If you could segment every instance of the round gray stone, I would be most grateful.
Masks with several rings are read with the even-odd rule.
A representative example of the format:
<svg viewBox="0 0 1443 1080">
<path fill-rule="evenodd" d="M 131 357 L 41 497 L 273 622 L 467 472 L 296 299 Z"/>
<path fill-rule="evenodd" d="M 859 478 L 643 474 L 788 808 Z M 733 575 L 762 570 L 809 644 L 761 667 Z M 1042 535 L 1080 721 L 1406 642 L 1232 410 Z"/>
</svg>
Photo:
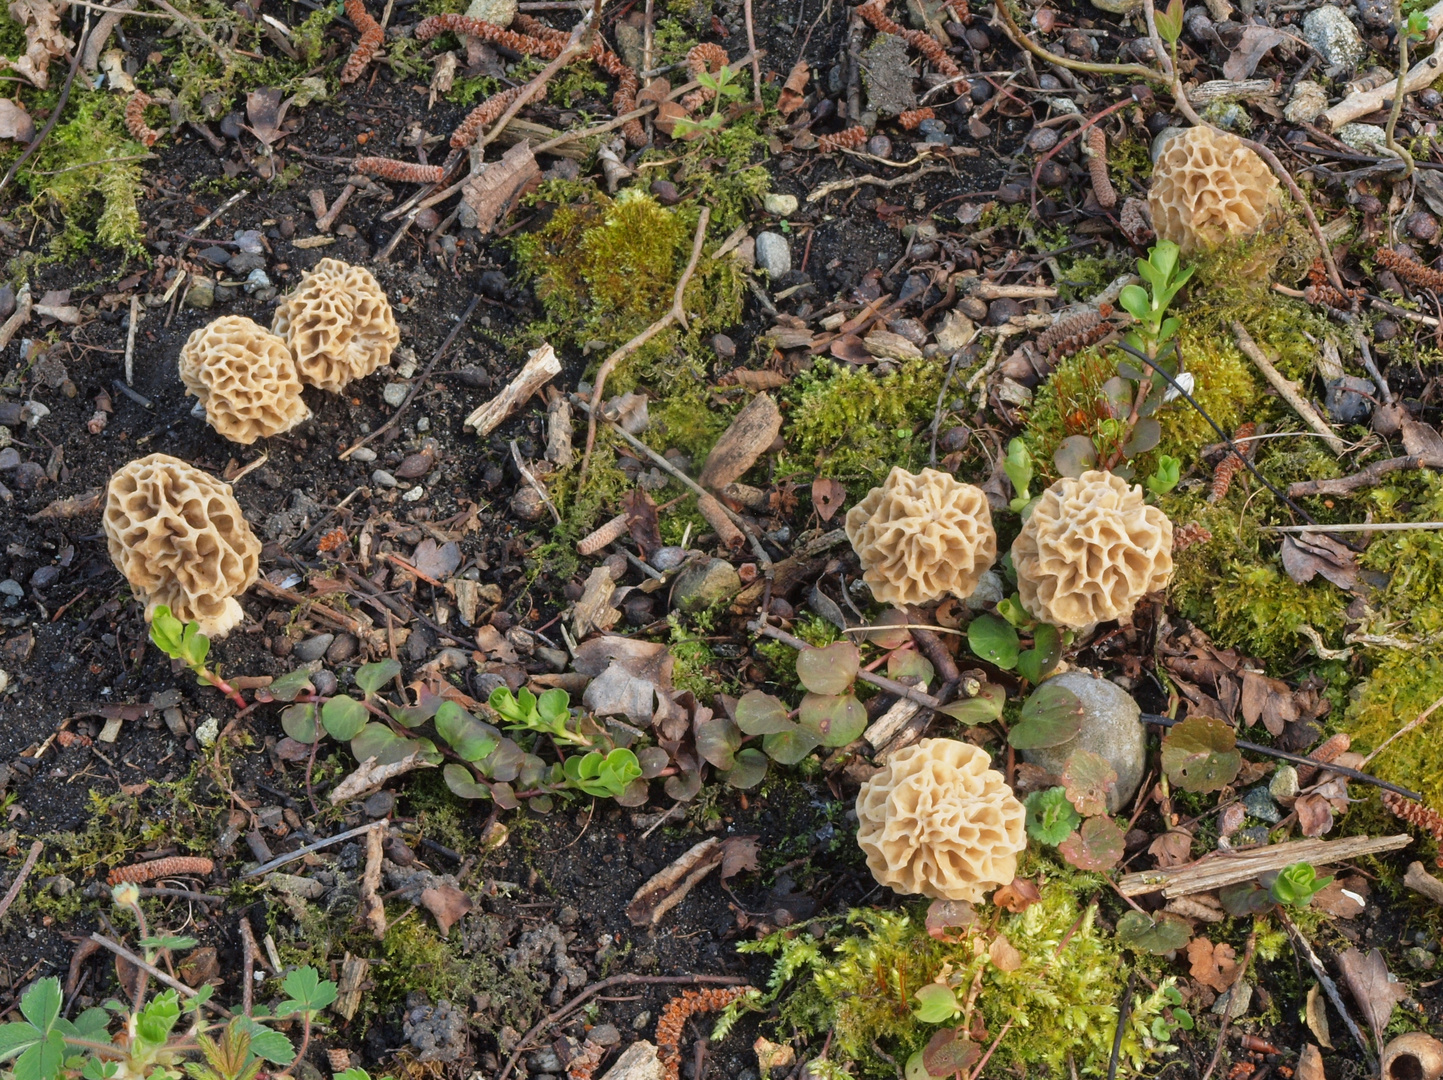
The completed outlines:
<svg viewBox="0 0 1443 1080">
<path fill-rule="evenodd" d="M 1340 8 L 1325 4 L 1307 13 L 1303 21 L 1303 32 L 1306 40 L 1318 53 L 1325 67 L 1340 72 L 1351 72 L 1365 56 L 1368 50 L 1359 32 L 1350 19 Z"/>
<path fill-rule="evenodd" d="M 295 646 L 292 654 L 295 659 L 306 663 L 321 659 L 334 640 L 334 635 L 330 633 L 322 633 L 306 639 Z"/>
<path fill-rule="evenodd" d="M 1114 683 L 1081 671 L 1068 671 L 1048 679 L 1047 684 L 1060 686 L 1074 693 L 1083 704 L 1084 714 L 1081 730 L 1072 740 L 1058 746 L 1022 751 L 1023 760 L 1060 776 L 1069 757 L 1077 750 L 1088 750 L 1105 758 L 1117 774 L 1118 781 L 1108 798 L 1108 813 L 1116 813 L 1131 802 L 1142 780 L 1146 761 L 1146 731 L 1140 720 L 1141 710 L 1132 697 Z"/>
<path fill-rule="evenodd" d="M 773 278 L 779 277 L 791 271 L 791 253 L 789 241 L 780 233 L 765 231 L 758 234 L 755 240 L 755 254 L 757 267 Z"/>
</svg>

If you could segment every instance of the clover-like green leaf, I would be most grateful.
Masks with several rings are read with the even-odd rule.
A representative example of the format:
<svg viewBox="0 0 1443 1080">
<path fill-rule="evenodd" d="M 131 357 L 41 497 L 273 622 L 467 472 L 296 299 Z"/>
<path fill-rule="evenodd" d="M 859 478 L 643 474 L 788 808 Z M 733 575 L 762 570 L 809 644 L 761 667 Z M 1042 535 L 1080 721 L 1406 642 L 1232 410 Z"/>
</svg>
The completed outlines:
<svg viewBox="0 0 1443 1080">
<path fill-rule="evenodd" d="M 855 679 L 860 665 L 860 654 L 856 646 L 848 642 L 836 642 L 821 648 L 808 646 L 799 651 L 796 658 L 796 669 L 798 680 L 805 688 L 813 693 L 827 695 L 840 695 L 846 693 Z"/>
<path fill-rule="evenodd" d="M 736 724 L 725 716 L 717 716 L 697 723 L 695 729 L 695 740 L 698 753 L 708 762 L 721 770 L 732 769 L 735 764 L 735 755 L 741 744 L 741 733 Z"/>
<path fill-rule="evenodd" d="M 820 743 L 820 739 L 810 731 L 802 728 L 798 725 L 789 730 L 767 734 L 763 740 L 763 748 L 768 756 L 782 765 L 795 765 L 813 751 Z"/>
<path fill-rule="evenodd" d="M 995 683 L 983 683 L 976 696 L 946 705 L 940 711 L 966 725 L 982 725 L 996 720 L 1001 716 L 1006 700 L 1006 689 Z"/>
<path fill-rule="evenodd" d="M 317 707 L 311 703 L 297 703 L 289 706 L 281 712 L 281 721 L 283 729 L 289 737 L 300 743 L 309 744 L 315 743 L 321 737 L 321 730 L 317 721 Z"/>
<path fill-rule="evenodd" d="M 1119 945 L 1158 955 L 1164 955 L 1183 948 L 1192 937 L 1192 932 L 1188 923 L 1179 916 L 1166 912 L 1160 912 L 1155 917 L 1136 910 L 1127 912 L 1118 920 L 1116 934 Z"/>
<path fill-rule="evenodd" d="M 366 664 L 357 669 L 354 676 L 357 686 L 368 695 L 376 693 L 386 684 L 401 673 L 402 668 L 399 662 L 390 658 L 378 662 Z"/>
<path fill-rule="evenodd" d="M 795 727 L 793 721 L 789 719 L 787 707 L 777 698 L 758 690 L 753 690 L 744 695 L 736 702 L 735 715 L 737 726 L 748 736 L 766 735 L 789 731 Z"/>
<path fill-rule="evenodd" d="M 887 671 L 888 677 L 898 681 L 913 679 L 920 685 L 931 685 L 936 672 L 930 661 L 915 650 L 894 650 L 888 657 Z"/>
<path fill-rule="evenodd" d="M 314 688 L 309 671 L 304 668 L 298 668 L 275 679 L 265 689 L 273 700 L 289 702 L 302 694 L 312 692 Z"/>
<path fill-rule="evenodd" d="M 1242 757 L 1236 746 L 1236 731 L 1225 721 L 1210 717 L 1192 717 L 1173 726 L 1163 739 L 1161 756 L 1163 768 L 1170 781 L 1186 792 L 1201 793 L 1216 791 L 1231 783 L 1241 769 Z"/>
<path fill-rule="evenodd" d="M 925 984 L 912 995 L 917 1003 L 913 1013 L 917 1020 L 925 1024 L 937 1024 L 946 1022 L 959 1014 L 961 1010 L 954 991 L 950 987 L 934 982 Z"/>
<path fill-rule="evenodd" d="M 1023 677 L 1034 683 L 1039 683 L 1056 667 L 1062 656 L 1061 634 L 1057 628 L 1051 624 L 1041 623 L 1034 628 L 1034 647 L 1020 652 L 1018 657 L 1017 670 Z"/>
<path fill-rule="evenodd" d="M 492 794 L 490 786 L 477 780 L 469 768 L 456 762 L 451 762 L 444 765 L 443 778 L 451 792 L 461 798 L 475 800 L 489 800 Z"/>
<path fill-rule="evenodd" d="M 363 703 L 347 696 L 337 696 L 326 702 L 321 708 L 321 720 L 324 727 L 331 736 L 339 741 L 347 742 L 355 736 L 367 722 L 369 714 Z"/>
<path fill-rule="evenodd" d="M 844 746 L 861 736 L 867 725 L 866 710 L 853 694 L 827 695 L 810 693 L 804 696 L 800 705 L 798 719 L 801 726 L 815 735 L 823 746 L 830 748 Z"/>
<path fill-rule="evenodd" d="M 337 998 L 337 985 L 329 980 L 322 980 L 319 973 L 314 967 L 306 966 L 293 971 L 282 981 L 282 990 L 289 996 L 276 1007 L 276 1016 L 281 1017 L 303 1012 L 317 1013 L 335 1002 Z"/>
<path fill-rule="evenodd" d="M 1111 818 L 1104 816 L 1094 816 L 1085 820 L 1078 831 L 1073 833 L 1059 845 L 1059 852 L 1067 862 L 1084 871 L 1103 871 L 1116 866 L 1121 860 L 1124 853 L 1125 834 Z"/>
<path fill-rule="evenodd" d="M 766 776 L 768 769 L 768 758 L 762 751 L 752 747 L 745 747 L 735 755 L 735 763 L 731 769 L 720 772 L 719 777 L 730 786 L 741 789 L 747 789 L 757 786 Z"/>
<path fill-rule="evenodd" d="M 1067 798 L 1065 788 L 1055 787 L 1030 793 L 1024 801 L 1026 812 L 1026 830 L 1029 836 L 1041 843 L 1051 846 L 1056 846 L 1069 837 L 1082 820 Z"/>
<path fill-rule="evenodd" d="M 1008 732 L 1008 743 L 1016 749 L 1037 749 L 1062 745 L 1075 738 L 1081 728 L 1084 711 L 1081 700 L 1071 691 L 1054 682 L 1042 684 L 1032 693 L 1024 704 L 1019 721 Z"/>
<path fill-rule="evenodd" d="M 1107 795 L 1115 788 L 1118 777 L 1112 765 L 1100 755 L 1088 750 L 1079 749 L 1073 752 L 1066 761 L 1061 778 L 1069 800 L 1081 815 L 1088 816 L 1107 814 Z"/>
<path fill-rule="evenodd" d="M 464 760 L 474 762 L 484 760 L 495 751 L 501 743 L 502 737 L 499 730 L 478 720 L 455 702 L 446 701 L 438 708 L 435 718 L 436 733 Z"/>
<path fill-rule="evenodd" d="M 1016 629 L 1006 621 L 995 616 L 983 614 L 976 617 L 968 626 L 968 644 L 975 655 L 1003 670 L 1010 670 L 1016 666 L 1019 649 L 1019 642 Z"/>
</svg>

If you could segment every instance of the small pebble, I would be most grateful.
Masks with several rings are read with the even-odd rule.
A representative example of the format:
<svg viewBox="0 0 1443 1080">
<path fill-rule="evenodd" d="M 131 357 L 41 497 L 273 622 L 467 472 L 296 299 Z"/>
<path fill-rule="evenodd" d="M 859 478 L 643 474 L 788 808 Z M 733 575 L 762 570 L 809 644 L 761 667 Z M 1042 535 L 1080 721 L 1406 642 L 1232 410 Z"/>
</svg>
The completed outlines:
<svg viewBox="0 0 1443 1080">
<path fill-rule="evenodd" d="M 868 153 L 880 158 L 889 159 L 892 153 L 892 147 L 891 140 L 885 135 L 877 134 L 868 139 L 867 148 Z"/>
<path fill-rule="evenodd" d="M 317 695 L 324 697 L 333 695 L 337 690 L 339 681 L 336 675 L 328 670 L 323 669 L 312 674 L 311 681 Z"/>
<path fill-rule="evenodd" d="M 393 811 L 396 801 L 395 794 L 384 790 L 376 793 L 367 798 L 363 805 L 363 810 L 367 817 L 377 819 L 386 817 Z"/>
<path fill-rule="evenodd" d="M 375 461 L 377 457 L 376 452 L 369 447 L 363 446 L 354 451 L 351 456 L 352 460 L 364 463 L 370 463 Z"/>
<path fill-rule="evenodd" d="M 1003 203 L 1015 205 L 1022 203 L 1027 197 L 1027 190 L 1022 184 L 1016 183 L 1003 184 L 999 190 L 998 197 Z"/>
<path fill-rule="evenodd" d="M 381 487 L 388 488 L 395 488 L 398 483 L 397 479 L 390 473 L 381 469 L 376 469 L 371 476 L 372 482 Z"/>
<path fill-rule="evenodd" d="M 667 206 L 676 205 L 680 201 L 681 196 L 675 184 L 666 180 L 655 180 L 650 187 L 651 194 L 663 205 Z"/>
<path fill-rule="evenodd" d="M 1392 319 L 1382 319 L 1374 326 L 1374 339 L 1378 342 L 1384 342 L 1389 341 L 1397 337 L 1400 331 L 1400 325 Z"/>
<path fill-rule="evenodd" d="M 1443 95 L 1430 87 L 1423 90 L 1417 93 L 1414 100 L 1422 107 L 1428 109 L 1436 109 L 1443 100 Z"/>
<path fill-rule="evenodd" d="M 1048 73 L 1044 73 L 1039 76 L 1038 83 L 1040 89 L 1047 91 L 1056 91 L 1062 89 L 1062 83 L 1056 76 Z"/>
<path fill-rule="evenodd" d="M 29 580 L 32 587 L 39 589 L 47 588 L 55 583 L 59 579 L 61 571 L 57 566 L 47 565 L 38 568 L 32 573 Z"/>
<path fill-rule="evenodd" d="M 394 408 L 398 408 L 406 398 L 410 388 L 408 383 L 391 382 L 386 384 L 383 390 L 383 399 L 386 404 Z"/>
<path fill-rule="evenodd" d="M 418 484 L 405 492 L 402 496 L 403 502 L 416 502 L 425 496 L 426 488 L 422 485 Z"/>
<path fill-rule="evenodd" d="M 1041 186 L 1047 188 L 1056 188 L 1061 186 L 1066 182 L 1068 174 L 1067 169 L 1060 163 L 1055 160 L 1049 160 L 1042 163 L 1038 171 L 1038 181 Z"/>
<path fill-rule="evenodd" d="M 480 291 L 490 299 L 499 300 L 504 300 L 509 290 L 509 284 L 504 274 L 495 270 L 487 270 L 480 275 L 479 284 Z"/>
<path fill-rule="evenodd" d="M 308 663 L 322 658 L 335 639 L 335 635 L 328 633 L 323 633 L 307 638 L 296 645 L 293 651 L 293 655 L 299 662 Z"/>
<path fill-rule="evenodd" d="M 352 634 L 344 633 L 337 636 L 325 653 L 325 658 L 328 664 L 339 664 L 353 657 L 360 647 L 357 640 Z"/>
<path fill-rule="evenodd" d="M 990 83 L 985 80 L 979 79 L 972 82 L 970 89 L 970 96 L 973 102 L 977 104 L 985 103 L 992 95 L 993 89 Z"/>
<path fill-rule="evenodd" d="M 978 50 L 984 50 L 990 47 L 990 38 L 986 31 L 979 27 L 972 27 L 966 31 L 966 38 L 969 45 Z"/>
<path fill-rule="evenodd" d="M 433 229 L 440 223 L 440 216 L 434 208 L 427 207 L 418 214 L 415 220 L 415 225 L 419 230 L 429 231 Z"/>
<path fill-rule="evenodd" d="M 737 348 L 734 341 L 725 334 L 716 334 L 711 341 L 712 347 L 718 358 L 726 360 L 735 359 L 737 352 Z"/>
<path fill-rule="evenodd" d="M 1425 211 L 1419 210 L 1409 215 L 1406 221 L 1406 229 L 1416 239 L 1427 242 L 1432 240 L 1437 236 L 1439 229 L 1438 220 L 1431 214 Z"/>
<path fill-rule="evenodd" d="M 1044 153 L 1054 147 L 1058 141 L 1058 136 L 1054 128 L 1036 128 L 1027 136 L 1026 143 L 1028 149 L 1036 153 Z"/>
<path fill-rule="evenodd" d="M 1006 325 L 1011 318 L 1022 313 L 1021 304 L 1016 300 L 1008 298 L 1002 298 L 989 303 L 986 321 L 987 325 L 996 327 Z"/>
<path fill-rule="evenodd" d="M 1251 817 L 1271 824 L 1275 824 L 1281 821 L 1282 815 L 1266 787 L 1255 787 L 1249 789 L 1244 793 L 1243 804 Z"/>
</svg>

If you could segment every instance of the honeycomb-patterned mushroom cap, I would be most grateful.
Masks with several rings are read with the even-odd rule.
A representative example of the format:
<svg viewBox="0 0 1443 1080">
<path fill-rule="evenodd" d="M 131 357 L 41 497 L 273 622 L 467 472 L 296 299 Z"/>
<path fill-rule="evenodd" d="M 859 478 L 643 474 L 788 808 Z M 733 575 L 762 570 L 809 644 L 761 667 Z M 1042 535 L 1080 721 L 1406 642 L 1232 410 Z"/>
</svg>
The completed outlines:
<svg viewBox="0 0 1443 1080">
<path fill-rule="evenodd" d="M 1145 504 L 1142 491 L 1111 472 L 1086 471 L 1077 478 L 1060 478 L 1041 495 L 1011 548 L 1022 606 L 1035 617 L 1058 626 L 1081 630 L 1103 621 L 1129 617 L 1141 596 L 1164 587 L 1172 575 L 1172 524 L 1161 510 Z"/>
<path fill-rule="evenodd" d="M 1025 809 L 990 762 L 986 752 L 970 744 L 950 739 L 927 739 L 893 753 L 882 770 L 863 783 L 856 802 L 859 841 L 876 881 L 902 894 L 977 902 L 986 890 L 1010 883 L 1016 875 L 1017 856 L 1026 846 Z"/>
<path fill-rule="evenodd" d="M 846 513 L 845 531 L 863 566 L 864 579 L 879 602 L 899 605 L 929 603 L 949 594 L 965 599 L 975 590 L 979 579 L 996 561 L 997 544 L 986 496 L 978 487 L 961 483 L 948 473 L 926 468 L 916 475 L 894 466 L 884 483 Z"/>
<path fill-rule="evenodd" d="M 246 317 L 224 316 L 193 332 L 180 352 L 178 371 L 189 393 L 197 397 L 205 409 L 208 423 L 222 436 L 235 442 L 248 445 L 261 438 L 285 432 L 311 415 L 302 398 L 302 387 L 286 342 Z"/>
<path fill-rule="evenodd" d="M 157 606 L 166 604 L 180 621 L 198 621 L 202 632 L 213 638 L 222 637 L 245 617 L 236 598 L 256 581 L 261 546 L 244 517 L 230 486 L 172 456 L 155 454 L 128 463 L 111 476 L 102 518 L 111 559 L 146 605 L 146 617 L 150 620 Z"/>
<path fill-rule="evenodd" d="M 1148 199 L 1153 225 L 1159 239 L 1174 241 L 1185 254 L 1214 247 L 1225 241 L 1250 236 L 1262 229 L 1279 207 L 1279 183 L 1265 161 L 1234 136 L 1197 125 L 1166 140 L 1155 163 Z"/>
<path fill-rule="evenodd" d="M 386 294 L 369 270 L 325 257 L 305 276 L 295 291 L 281 300 L 274 314 L 272 330 L 289 345 L 302 383 L 337 393 L 349 382 L 366 377 L 388 362 L 401 337 Z"/>
</svg>

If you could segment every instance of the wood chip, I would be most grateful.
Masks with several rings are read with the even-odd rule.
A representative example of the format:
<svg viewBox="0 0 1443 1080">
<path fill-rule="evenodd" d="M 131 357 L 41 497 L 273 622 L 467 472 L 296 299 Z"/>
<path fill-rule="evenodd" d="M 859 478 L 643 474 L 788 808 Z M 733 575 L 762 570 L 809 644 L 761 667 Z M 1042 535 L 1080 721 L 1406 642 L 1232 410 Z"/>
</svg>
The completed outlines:
<svg viewBox="0 0 1443 1080">
<path fill-rule="evenodd" d="M 528 186 L 540 181 L 540 172 L 529 143 L 523 141 L 508 149 L 500 160 L 472 173 L 463 186 L 462 197 L 464 204 L 475 213 L 477 220 L 476 226 L 484 236 L 512 210 Z"/>
<path fill-rule="evenodd" d="M 545 344 L 530 353 L 526 363 L 514 379 L 497 395 L 471 413 L 464 422 L 464 427 L 473 428 L 479 436 L 489 435 L 517 408 L 528 400 L 561 371 L 561 364 L 550 344 Z"/>
<path fill-rule="evenodd" d="M 768 393 L 758 393 L 737 415 L 710 452 L 699 477 L 702 486 L 717 491 L 740 478 L 774 442 L 781 430 L 783 416 Z"/>
</svg>

